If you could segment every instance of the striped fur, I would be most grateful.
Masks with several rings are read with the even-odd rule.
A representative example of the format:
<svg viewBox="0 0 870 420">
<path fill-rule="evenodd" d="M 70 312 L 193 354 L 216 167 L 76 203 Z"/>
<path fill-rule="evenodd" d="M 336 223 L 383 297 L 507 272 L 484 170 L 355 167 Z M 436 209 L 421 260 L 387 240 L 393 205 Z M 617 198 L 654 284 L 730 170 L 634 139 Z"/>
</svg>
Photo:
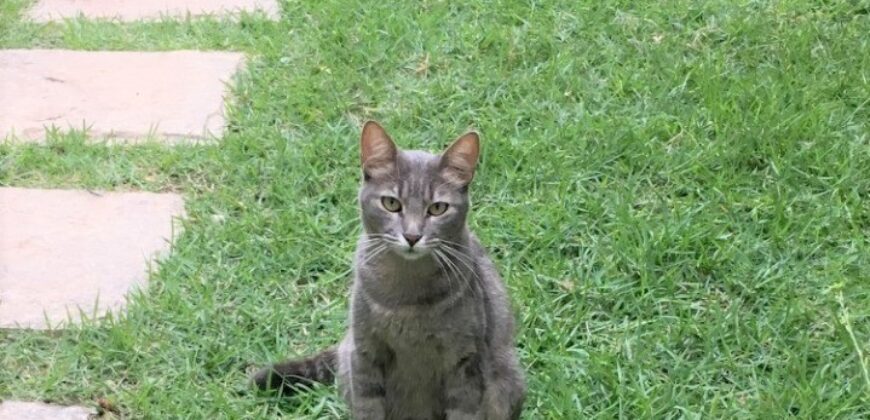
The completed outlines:
<svg viewBox="0 0 870 420">
<path fill-rule="evenodd" d="M 310 357 L 302 359 L 285 361 L 260 370 L 252 378 L 257 387 L 263 390 L 278 389 L 284 395 L 291 395 L 297 390 L 299 385 L 310 386 L 316 383 L 330 384 L 334 382 L 336 365 L 336 353 L 334 349 L 330 348 Z"/>
</svg>

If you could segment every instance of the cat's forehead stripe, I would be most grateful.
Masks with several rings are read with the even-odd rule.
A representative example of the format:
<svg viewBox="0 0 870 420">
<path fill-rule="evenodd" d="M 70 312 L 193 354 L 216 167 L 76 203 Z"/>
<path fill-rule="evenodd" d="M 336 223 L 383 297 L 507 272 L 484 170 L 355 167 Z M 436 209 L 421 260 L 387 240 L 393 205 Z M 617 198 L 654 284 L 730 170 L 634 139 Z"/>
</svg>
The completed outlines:
<svg viewBox="0 0 870 420">
<path fill-rule="evenodd" d="M 432 186 L 436 173 L 439 157 L 426 152 L 411 150 L 401 152 L 399 162 L 399 171 L 398 188 L 401 195 L 406 197 L 413 196 L 422 196 L 428 198 L 432 197 L 433 190 Z"/>
</svg>

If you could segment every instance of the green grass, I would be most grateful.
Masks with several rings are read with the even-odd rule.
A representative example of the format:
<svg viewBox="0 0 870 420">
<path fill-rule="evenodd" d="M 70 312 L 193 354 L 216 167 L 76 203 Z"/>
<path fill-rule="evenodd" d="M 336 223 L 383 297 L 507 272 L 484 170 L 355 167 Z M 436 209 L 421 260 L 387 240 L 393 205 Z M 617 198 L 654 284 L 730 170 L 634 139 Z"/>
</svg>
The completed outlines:
<svg viewBox="0 0 870 420">
<path fill-rule="evenodd" d="M 80 134 L 56 135 L 48 145 L 0 144 L 0 185 L 182 191 L 189 216 L 173 250 L 122 318 L 55 333 L 0 331 L 0 397 L 90 403 L 104 397 L 130 418 L 329 418 L 348 414 L 330 386 L 290 400 L 244 392 L 248 365 L 311 352 L 337 341 L 344 331 L 349 263 L 358 226 L 356 204 L 358 126 L 363 119 L 378 118 L 403 146 L 438 150 L 470 125 L 481 130 L 484 144 L 482 166 L 474 184 L 472 226 L 490 249 L 511 290 L 520 322 L 518 341 L 531 388 L 524 418 L 867 418 L 870 414 L 870 41 L 870 5 L 863 1 L 630 2 L 556 1 L 423 1 L 417 9 L 382 2 L 285 1 L 280 23 L 249 15 L 240 20 L 121 24 L 80 21 L 49 25 L 28 24 L 20 16 L 25 0 L 0 2 L 0 47 L 56 47 L 117 50 L 212 49 L 245 51 L 253 58 L 236 85 L 228 135 L 217 145 L 170 148 L 154 144 L 123 147 L 83 142 Z"/>
</svg>

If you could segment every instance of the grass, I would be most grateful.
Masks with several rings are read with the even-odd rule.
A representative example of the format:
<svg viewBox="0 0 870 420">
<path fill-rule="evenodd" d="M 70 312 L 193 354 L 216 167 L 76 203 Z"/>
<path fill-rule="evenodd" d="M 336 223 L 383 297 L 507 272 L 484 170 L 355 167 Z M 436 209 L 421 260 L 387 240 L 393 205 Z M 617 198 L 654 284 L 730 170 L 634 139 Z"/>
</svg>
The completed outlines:
<svg viewBox="0 0 870 420">
<path fill-rule="evenodd" d="M 337 341 L 344 330 L 349 263 L 356 233 L 357 140 L 360 121 L 379 118 L 402 146 L 438 150 L 470 125 L 483 132 L 483 162 L 474 186 L 473 228 L 488 246 L 510 287 L 520 321 L 519 344 L 531 387 L 524 418 L 867 418 L 870 414 L 870 71 L 870 6 L 864 1 L 631 2 L 525 1 L 420 2 L 415 8 L 382 2 L 285 1 L 280 23 L 249 15 L 236 22 L 213 20 L 124 24 L 79 20 L 47 25 L 26 24 L 20 16 L 26 0 L 0 2 L 0 46 L 119 50 L 212 49 L 245 51 L 252 60 L 236 85 L 229 132 L 220 144 L 171 148 L 152 143 L 123 147 L 83 141 L 81 134 L 58 134 L 46 145 L 0 144 L 0 185 L 179 191 L 186 195 L 188 217 L 173 250 L 123 317 L 53 333 L 0 331 L 0 397 L 92 404 L 101 397 L 130 418 L 329 418 L 348 414 L 330 386 L 290 400 L 244 392 L 248 365 L 308 353 Z"/>
</svg>

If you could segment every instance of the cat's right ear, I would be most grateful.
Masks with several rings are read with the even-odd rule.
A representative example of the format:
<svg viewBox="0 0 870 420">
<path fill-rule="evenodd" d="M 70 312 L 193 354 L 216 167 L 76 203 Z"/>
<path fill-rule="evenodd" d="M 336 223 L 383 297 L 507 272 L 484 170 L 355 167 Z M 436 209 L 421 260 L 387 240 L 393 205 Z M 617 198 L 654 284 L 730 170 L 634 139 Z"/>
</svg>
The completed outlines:
<svg viewBox="0 0 870 420">
<path fill-rule="evenodd" d="M 386 177 L 395 173 L 396 165 L 397 150 L 396 146 L 384 129 L 376 121 L 367 121 L 362 130 L 360 145 L 360 149 L 361 163 L 365 180 L 366 179 Z"/>
<path fill-rule="evenodd" d="M 472 181 L 480 152 L 479 135 L 473 131 L 460 136 L 442 155 L 441 160 L 441 174 L 448 182 L 460 187 L 465 187 Z"/>
</svg>

